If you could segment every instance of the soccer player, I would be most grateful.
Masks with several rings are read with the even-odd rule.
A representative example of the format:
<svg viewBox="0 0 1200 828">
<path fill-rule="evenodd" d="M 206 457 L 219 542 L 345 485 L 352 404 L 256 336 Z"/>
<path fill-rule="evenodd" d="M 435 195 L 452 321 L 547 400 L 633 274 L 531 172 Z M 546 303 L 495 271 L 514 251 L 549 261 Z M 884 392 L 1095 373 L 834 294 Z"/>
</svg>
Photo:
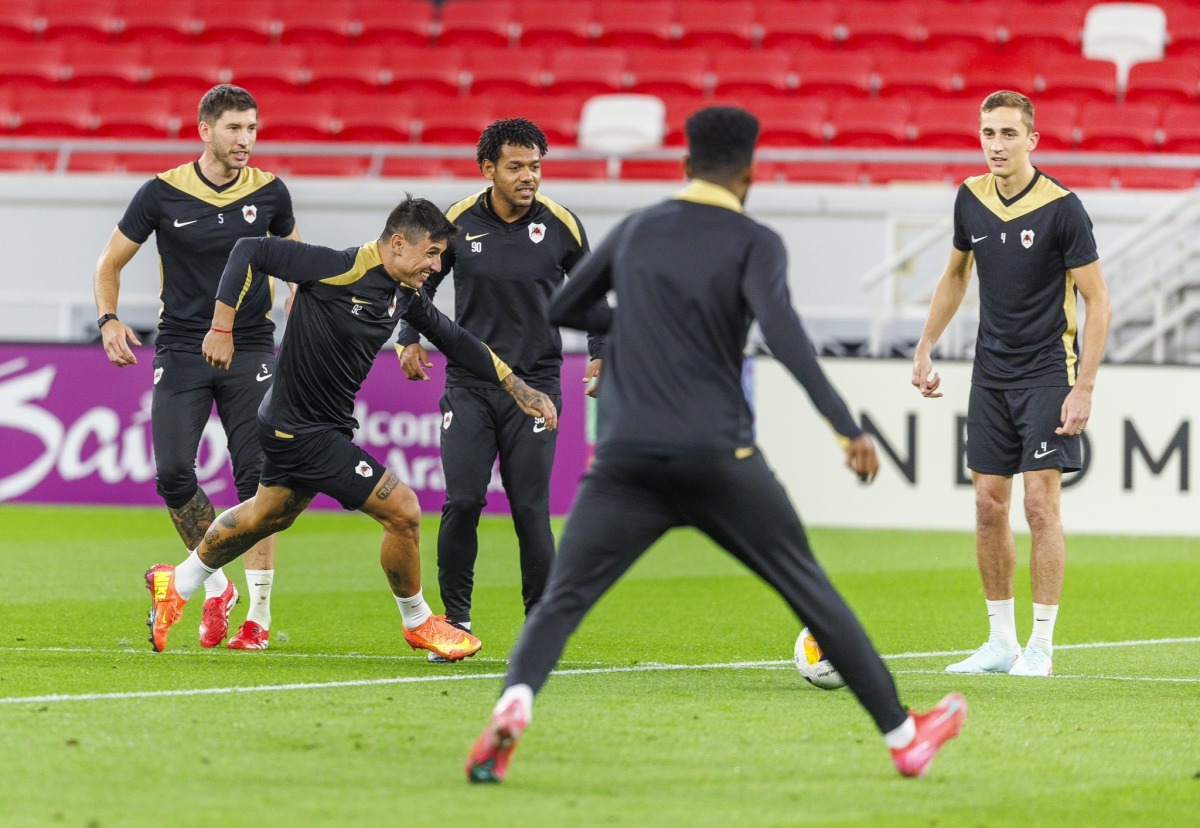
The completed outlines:
<svg viewBox="0 0 1200 828">
<path fill-rule="evenodd" d="M 152 233 L 156 235 L 160 261 L 162 306 L 155 348 L 151 419 L 157 493 L 163 498 L 176 529 L 189 551 L 196 548 L 214 519 L 215 509 L 196 479 L 196 461 L 200 440 L 214 403 L 227 439 L 239 500 L 253 496 L 263 463 L 253 418 L 275 372 L 274 324 L 269 315 L 273 302 L 270 280 L 262 279 L 242 299 L 243 314 L 233 335 L 242 354 L 228 372 L 216 371 L 201 357 L 201 344 L 209 328 L 212 299 L 231 248 L 240 238 L 273 235 L 298 239 L 290 194 L 280 178 L 247 165 L 257 139 L 258 104 L 245 89 L 223 83 L 206 92 L 199 103 L 198 130 L 205 147 L 199 160 L 159 174 L 139 189 L 100 255 L 95 274 L 94 289 L 103 346 L 110 361 L 119 367 L 138 363 L 130 345 L 141 346 L 135 332 L 117 318 L 120 273 Z M 251 601 L 248 617 L 228 646 L 232 649 L 259 650 L 268 647 L 276 540 L 268 536 L 247 553 L 244 567 Z M 214 648 L 227 637 L 229 613 L 240 597 L 236 588 L 219 569 L 205 583 L 206 599 L 199 632 L 201 646 Z"/>
<path fill-rule="evenodd" d="M 1037 144 L 1033 105 L 1024 94 L 1001 90 L 988 96 L 981 105 L 979 134 L 989 173 L 966 179 L 957 192 L 951 257 L 935 290 L 913 363 L 912 382 L 926 398 L 940 397 L 940 377 L 932 371 L 932 350 L 963 300 L 974 264 L 979 276 L 979 322 L 967 419 L 967 463 L 972 472 L 976 493 L 976 552 L 990 624 L 989 639 L 971 656 L 946 668 L 951 673 L 1007 673 L 1020 676 L 1045 676 L 1051 674 L 1054 628 L 1064 575 L 1065 543 L 1060 517 L 1061 474 L 1081 468 L 1080 436 L 1089 419 L 1093 392 L 1110 322 L 1110 304 L 1088 215 L 1075 194 L 1034 167 L 1029 156 Z M 1025 515 L 1031 532 L 1032 633 L 1023 652 L 1018 643 L 1014 617 L 1015 546 L 1009 520 L 1013 474 L 1023 474 Z M 1085 301 L 1087 321 L 1080 353 L 1076 317 L 1078 295 Z"/>
<path fill-rule="evenodd" d="M 951 693 L 928 714 L 908 714 L 899 701 L 893 680 L 858 621 L 815 560 L 797 514 L 754 441 L 752 413 L 741 387 L 743 352 L 749 327 L 756 318 L 772 352 L 789 369 L 844 442 L 847 466 L 866 481 L 874 479 L 879 466 L 875 449 L 823 372 L 789 297 L 786 252 L 778 235 L 741 212 L 751 181 L 758 120 L 745 110 L 715 106 L 695 112 L 686 122 L 688 186 L 673 199 L 633 214 L 620 223 L 551 301 L 550 318 L 556 323 L 608 333 L 604 384 L 598 398 L 599 437 L 595 461 L 583 482 L 567 522 L 546 593 L 529 618 L 510 659 L 505 688 L 484 731 L 469 753 L 466 768 L 470 781 L 501 781 L 520 735 L 530 721 L 533 701 L 583 616 L 652 543 L 674 526 L 695 525 L 778 591 L 809 628 L 883 734 L 899 772 L 909 776 L 922 775 L 943 743 L 957 734 L 966 716 L 965 698 Z M 614 289 L 618 308 L 597 301 Z"/>
<path fill-rule="evenodd" d="M 484 341 L 534 388 L 544 391 L 561 411 L 560 372 L 563 348 L 558 328 L 545 318 L 550 296 L 589 248 L 583 226 L 573 213 L 539 193 L 542 159 L 548 147 L 543 130 L 524 118 L 496 120 L 483 131 L 477 145 L 477 162 L 490 187 L 451 206 L 446 217 L 464 228 L 443 253 L 440 272 L 432 275 L 424 290 L 432 298 L 442 279 L 454 269 L 456 321 Z M 453 361 L 447 367 L 446 388 L 439 405 L 443 414 L 441 455 L 447 491 L 438 538 L 438 580 L 448 622 L 470 632 L 474 567 L 478 553 L 477 529 L 497 455 L 519 545 L 523 603 L 527 615 L 542 595 L 555 553 L 549 513 L 550 479 L 558 433 L 523 416 L 494 385 Z M 399 337 L 402 367 L 410 379 L 427 380 L 428 357 L 414 328 L 401 322 Z M 589 337 L 590 360 L 583 381 L 599 376 L 601 339 Z M 431 651 L 429 661 L 442 660 Z"/>
<path fill-rule="evenodd" d="M 449 239 L 459 230 L 430 201 L 408 197 L 392 211 L 378 240 L 341 251 L 277 238 L 242 239 L 235 245 L 221 278 L 210 328 L 202 347 L 203 357 L 214 369 L 226 370 L 236 361 L 233 331 L 242 296 L 253 293 L 264 272 L 300 285 L 279 352 L 275 381 L 258 410 L 257 431 L 265 458 L 257 494 L 217 517 L 196 550 L 177 568 L 160 563 L 145 573 L 153 598 L 148 622 L 155 651 L 165 650 L 169 628 L 179 619 L 186 601 L 209 576 L 266 537 L 289 527 L 319 491 L 331 495 L 345 507 L 369 514 L 384 527 L 380 558 L 403 619 L 404 635 L 409 644 L 453 661 L 473 654 L 481 647 L 479 640 L 446 624 L 443 616 L 434 616 L 423 597 L 420 578 L 419 533 L 420 510 L 415 493 L 350 438 L 357 424 L 352 414 L 355 398 L 379 351 L 403 317 L 461 365 L 505 389 L 528 416 L 541 418 L 548 430 L 557 426 L 557 411 L 546 395 L 529 387 L 477 339 L 439 312 L 420 288 L 431 273 L 436 272 Z"/>
</svg>

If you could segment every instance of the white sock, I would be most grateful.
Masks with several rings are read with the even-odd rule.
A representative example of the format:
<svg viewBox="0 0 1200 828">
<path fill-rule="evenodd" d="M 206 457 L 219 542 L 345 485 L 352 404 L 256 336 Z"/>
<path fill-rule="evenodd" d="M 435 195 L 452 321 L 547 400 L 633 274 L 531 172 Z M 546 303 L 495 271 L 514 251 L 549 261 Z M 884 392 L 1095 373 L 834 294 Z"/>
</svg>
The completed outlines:
<svg viewBox="0 0 1200 828">
<path fill-rule="evenodd" d="M 915 721 L 911 715 L 906 718 L 903 724 L 885 734 L 884 739 L 888 748 L 893 750 L 905 748 L 912 742 L 916 734 Z"/>
<path fill-rule="evenodd" d="M 1011 598 L 999 601 L 985 600 L 989 618 L 990 632 L 989 641 L 998 643 L 1011 650 L 1019 647 L 1015 626 L 1014 599 Z"/>
<path fill-rule="evenodd" d="M 1033 603 L 1033 630 L 1028 643 L 1052 654 L 1053 646 L 1053 632 L 1056 620 L 1058 605 L 1049 605 Z"/>
<path fill-rule="evenodd" d="M 245 570 L 250 605 L 246 620 L 254 622 L 264 629 L 269 629 L 271 620 L 270 605 L 270 595 L 273 583 L 273 570 Z"/>
<path fill-rule="evenodd" d="M 526 723 L 530 722 L 532 717 L 533 692 L 528 684 L 516 684 L 508 687 L 504 690 L 494 709 L 493 714 L 501 712 L 513 699 L 517 700 L 523 710 Z"/>
<path fill-rule="evenodd" d="M 192 596 L 209 577 L 221 570 L 207 567 L 200 559 L 197 552 L 193 550 L 185 561 L 177 566 L 175 570 L 175 587 L 180 596 L 186 601 Z"/>
<path fill-rule="evenodd" d="M 216 597 L 220 597 L 225 591 L 228 586 L 229 581 L 221 568 L 218 568 L 205 580 L 204 585 L 206 599 Z"/>
<path fill-rule="evenodd" d="M 423 590 L 419 590 L 415 595 L 408 597 L 394 596 L 402 615 L 404 626 L 408 629 L 414 629 L 422 624 L 434 614 L 423 598 Z"/>
</svg>

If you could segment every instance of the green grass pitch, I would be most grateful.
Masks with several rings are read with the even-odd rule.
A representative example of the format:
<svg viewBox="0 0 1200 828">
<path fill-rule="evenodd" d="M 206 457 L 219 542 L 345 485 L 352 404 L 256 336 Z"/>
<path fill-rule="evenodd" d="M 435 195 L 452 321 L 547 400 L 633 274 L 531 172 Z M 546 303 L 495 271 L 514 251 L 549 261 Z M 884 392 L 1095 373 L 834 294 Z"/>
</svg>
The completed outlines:
<svg viewBox="0 0 1200 828">
<path fill-rule="evenodd" d="M 800 625 L 771 591 L 700 535 L 680 529 L 659 543 L 586 619 L 538 701 L 535 717 L 502 786 L 469 786 L 461 770 L 465 753 L 487 718 L 522 619 L 515 542 L 509 520 L 484 519 L 473 618 L 485 649 L 463 664 L 431 665 L 402 642 L 400 618 L 377 562 L 379 529 L 361 514 L 308 513 L 281 538 L 268 653 L 200 649 L 196 637 L 200 601 L 192 600 L 166 654 L 153 654 L 146 640 L 143 570 L 155 561 L 178 562 L 184 553 L 162 510 L 9 507 L 0 505 L 0 826 L 17 826 L 467 825 L 622 826 L 1168 826 L 1197 824 L 1200 789 L 1200 539 L 1068 537 L 1067 581 L 1056 633 L 1055 676 L 1047 680 L 945 675 L 944 665 L 982 642 L 986 629 L 971 537 L 967 534 L 830 530 L 813 531 L 814 548 L 893 668 L 904 703 L 924 709 L 953 689 L 969 698 L 969 721 L 922 781 L 899 778 L 868 718 L 847 691 L 823 692 L 805 685 L 789 661 Z M 423 524 L 424 580 L 430 603 L 439 610 L 434 559 L 436 519 Z M 1031 623 L 1026 566 L 1017 572 L 1018 630 L 1026 637 Z M 1028 563 L 1028 538 L 1018 538 L 1018 561 Z M 229 573 L 243 587 L 239 563 Z"/>
</svg>

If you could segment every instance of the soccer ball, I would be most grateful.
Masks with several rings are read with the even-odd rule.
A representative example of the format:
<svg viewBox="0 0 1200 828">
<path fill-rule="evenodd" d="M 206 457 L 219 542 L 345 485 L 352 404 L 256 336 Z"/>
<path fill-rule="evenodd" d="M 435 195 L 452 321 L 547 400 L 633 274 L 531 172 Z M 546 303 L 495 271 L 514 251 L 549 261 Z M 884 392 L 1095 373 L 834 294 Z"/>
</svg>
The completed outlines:
<svg viewBox="0 0 1200 828">
<path fill-rule="evenodd" d="M 795 643 L 794 658 L 797 668 L 805 680 L 816 687 L 827 690 L 834 690 L 845 686 L 845 682 L 834 666 L 824 658 L 822 649 L 806 626 L 801 632 Z"/>
</svg>

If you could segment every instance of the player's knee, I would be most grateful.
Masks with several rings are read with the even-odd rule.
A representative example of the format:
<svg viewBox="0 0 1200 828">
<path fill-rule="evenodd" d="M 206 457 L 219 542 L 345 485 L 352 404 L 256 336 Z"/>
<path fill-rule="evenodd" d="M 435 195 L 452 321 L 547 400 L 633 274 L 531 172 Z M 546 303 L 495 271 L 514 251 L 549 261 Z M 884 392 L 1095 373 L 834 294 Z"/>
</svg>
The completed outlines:
<svg viewBox="0 0 1200 828">
<path fill-rule="evenodd" d="M 448 495 L 443 506 L 443 517 L 452 515 L 463 517 L 478 517 L 486 504 L 486 496 L 464 495 L 459 494 L 452 496 Z"/>
<path fill-rule="evenodd" d="M 1009 505 L 1007 501 L 985 490 L 976 490 L 976 522 L 978 526 L 984 527 L 993 526 L 999 523 L 1007 524 Z"/>
<path fill-rule="evenodd" d="M 194 465 L 173 467 L 168 464 L 160 464 L 156 471 L 156 490 L 169 509 L 179 509 L 187 505 L 195 495 L 199 487 Z"/>
<path fill-rule="evenodd" d="M 1024 502 L 1024 509 L 1027 522 L 1031 530 L 1035 532 L 1044 529 L 1052 529 L 1060 523 L 1059 509 L 1057 501 L 1043 493 L 1027 491 Z"/>
<path fill-rule="evenodd" d="M 412 535 L 419 533 L 421 514 L 420 504 L 416 492 L 401 486 L 404 490 L 395 492 L 388 499 L 390 507 L 383 521 L 387 530 L 393 534 Z"/>
</svg>

